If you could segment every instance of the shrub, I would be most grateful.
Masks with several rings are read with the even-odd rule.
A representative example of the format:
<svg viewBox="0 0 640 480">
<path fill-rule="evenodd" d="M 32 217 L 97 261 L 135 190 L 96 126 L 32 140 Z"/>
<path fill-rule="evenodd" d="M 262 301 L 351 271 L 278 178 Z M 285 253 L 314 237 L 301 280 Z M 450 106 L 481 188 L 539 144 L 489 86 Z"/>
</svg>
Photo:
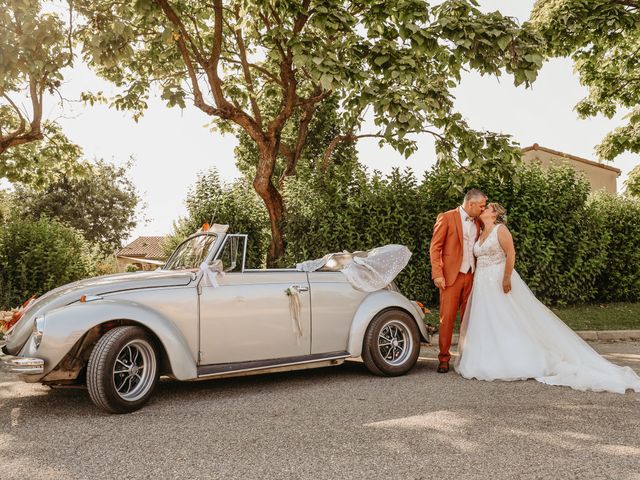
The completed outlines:
<svg viewBox="0 0 640 480">
<path fill-rule="evenodd" d="M 581 303 L 594 300 L 596 293 L 596 278 L 605 264 L 608 239 L 599 216 L 588 207 L 589 185 L 586 179 L 567 166 L 543 169 L 536 164 L 521 169 L 512 181 L 498 184 L 490 179 L 479 179 L 479 185 L 489 197 L 490 201 L 497 201 L 508 209 L 509 227 L 513 235 L 517 254 L 516 268 L 531 289 L 542 302 L 553 304 Z"/>
<path fill-rule="evenodd" d="M 7 309 L 20 304 L 34 294 L 41 295 L 53 288 L 94 274 L 94 259 L 91 246 L 78 231 L 54 221 L 43 219 L 36 221 L 12 218 L 10 221 L 0 226 L 0 309 Z"/>
<path fill-rule="evenodd" d="M 625 301 L 640 301 L 640 198 L 623 197 L 600 193 L 592 198 L 589 205 L 595 214 L 601 219 L 603 235 L 607 235 L 607 243 L 603 245 L 602 252 L 605 256 L 605 265 L 598 273 L 596 280 L 597 298 L 600 302 Z"/>
<path fill-rule="evenodd" d="M 330 175 L 306 171 L 287 181 L 285 192 L 287 212 L 284 228 L 286 248 L 283 265 L 291 266 L 298 262 L 342 250 L 363 250 L 390 243 L 404 244 L 414 253 L 409 263 L 397 279 L 398 286 L 408 297 L 425 301 L 432 306 L 438 302 L 438 293 L 431 280 L 428 253 L 435 220 L 438 213 L 454 208 L 460 204 L 464 193 L 455 186 L 454 176 L 463 174 L 469 186 L 482 189 L 492 201 L 497 201 L 508 209 L 509 227 L 513 235 L 517 254 L 516 269 L 542 302 L 557 305 L 583 303 L 592 301 L 637 300 L 640 294 L 640 227 L 639 200 L 602 195 L 590 196 L 588 181 L 568 166 L 544 169 L 537 165 L 515 167 L 511 177 L 493 175 L 477 170 L 458 171 L 435 167 L 419 182 L 410 170 L 395 170 L 387 177 L 375 172 L 370 176 L 361 165 L 346 163 L 333 168 Z M 221 185 L 215 172 L 200 178 L 188 201 L 190 219 L 182 221 L 190 234 L 204 221 L 210 221 L 213 215 L 217 222 L 231 224 L 233 230 L 250 234 L 250 250 L 254 259 L 263 259 L 268 246 L 269 228 L 262 204 L 253 191 L 241 181 L 229 186 Z"/>
<path fill-rule="evenodd" d="M 299 180 L 287 190 L 289 210 L 286 227 L 288 263 L 321 256 L 330 251 L 365 249 L 388 243 L 402 243 L 414 253 L 410 262 L 396 281 L 406 296 L 425 300 L 432 305 L 438 302 L 438 293 L 431 281 L 428 254 L 433 227 L 438 213 L 454 208 L 460 204 L 463 194 L 452 186 L 452 170 L 432 169 L 418 185 L 410 169 L 403 172 L 395 170 L 386 178 L 378 174 L 368 177 L 362 169 L 349 180 L 337 177 L 331 179 Z M 512 231 L 517 252 L 517 269 L 542 301 L 553 304 L 588 302 L 596 297 L 596 278 L 606 262 L 607 240 L 600 217 L 592 210 L 586 208 L 589 191 L 589 184 L 568 167 L 545 169 L 533 165 L 517 169 L 511 178 L 500 178 L 475 172 L 466 172 L 471 183 L 485 192 L 491 201 L 502 203 L 509 211 L 509 227 Z"/>
</svg>

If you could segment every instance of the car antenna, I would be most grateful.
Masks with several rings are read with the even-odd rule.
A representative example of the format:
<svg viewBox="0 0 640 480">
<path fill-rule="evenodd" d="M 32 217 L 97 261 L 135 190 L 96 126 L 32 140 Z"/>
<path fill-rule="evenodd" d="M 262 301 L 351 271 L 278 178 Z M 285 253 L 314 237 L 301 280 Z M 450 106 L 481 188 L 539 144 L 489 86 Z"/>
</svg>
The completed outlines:
<svg viewBox="0 0 640 480">
<path fill-rule="evenodd" d="M 209 225 L 213 225 L 214 224 L 214 220 L 216 216 L 217 212 L 217 206 L 216 204 L 216 208 L 213 213 L 211 217 L 211 222 L 210 220 Z"/>
</svg>

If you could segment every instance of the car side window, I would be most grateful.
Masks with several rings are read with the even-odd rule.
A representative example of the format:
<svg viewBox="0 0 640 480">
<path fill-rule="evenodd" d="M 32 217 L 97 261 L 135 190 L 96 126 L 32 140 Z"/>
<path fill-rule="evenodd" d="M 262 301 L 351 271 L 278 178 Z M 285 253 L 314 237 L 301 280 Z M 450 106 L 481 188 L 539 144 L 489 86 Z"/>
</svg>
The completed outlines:
<svg viewBox="0 0 640 480">
<path fill-rule="evenodd" d="M 228 273 L 235 272 L 241 272 L 243 269 L 243 262 L 246 238 L 245 236 L 233 236 L 231 235 L 226 238 L 225 243 L 220 254 L 218 255 L 216 259 L 222 262 L 222 267 L 223 271 Z"/>
</svg>

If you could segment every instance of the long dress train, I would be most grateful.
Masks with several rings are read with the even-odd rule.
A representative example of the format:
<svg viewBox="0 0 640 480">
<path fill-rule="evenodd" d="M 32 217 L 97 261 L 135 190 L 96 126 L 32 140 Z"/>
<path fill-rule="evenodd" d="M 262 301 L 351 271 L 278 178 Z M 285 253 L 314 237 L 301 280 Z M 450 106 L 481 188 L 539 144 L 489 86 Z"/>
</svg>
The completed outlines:
<svg viewBox="0 0 640 480">
<path fill-rule="evenodd" d="M 502 280 L 506 262 L 506 256 L 498 240 L 497 230 L 502 226 L 498 223 L 483 243 L 477 242 L 474 247 L 477 263 L 472 292 L 462 324 L 455 369 L 464 377 L 485 380 L 515 380 L 533 378 L 545 384 L 568 386 L 577 390 L 606 391 L 624 394 L 628 388 L 640 393 L 640 377 L 629 367 L 620 367 L 603 358 L 551 311 L 536 298 L 514 269 L 511 277 L 512 289 L 508 295 L 503 292 Z"/>
</svg>

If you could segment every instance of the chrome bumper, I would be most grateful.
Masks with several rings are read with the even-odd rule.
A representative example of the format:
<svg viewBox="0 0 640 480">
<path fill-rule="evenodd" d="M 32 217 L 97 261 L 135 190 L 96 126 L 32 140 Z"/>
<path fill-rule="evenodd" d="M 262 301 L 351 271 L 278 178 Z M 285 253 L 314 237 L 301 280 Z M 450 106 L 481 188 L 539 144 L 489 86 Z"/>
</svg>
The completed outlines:
<svg viewBox="0 0 640 480">
<path fill-rule="evenodd" d="M 34 358 L 15 356 L 4 354 L 0 344 L 0 369 L 1 369 L 7 372 L 21 374 L 44 374 L 44 360 L 39 358 Z"/>
</svg>

